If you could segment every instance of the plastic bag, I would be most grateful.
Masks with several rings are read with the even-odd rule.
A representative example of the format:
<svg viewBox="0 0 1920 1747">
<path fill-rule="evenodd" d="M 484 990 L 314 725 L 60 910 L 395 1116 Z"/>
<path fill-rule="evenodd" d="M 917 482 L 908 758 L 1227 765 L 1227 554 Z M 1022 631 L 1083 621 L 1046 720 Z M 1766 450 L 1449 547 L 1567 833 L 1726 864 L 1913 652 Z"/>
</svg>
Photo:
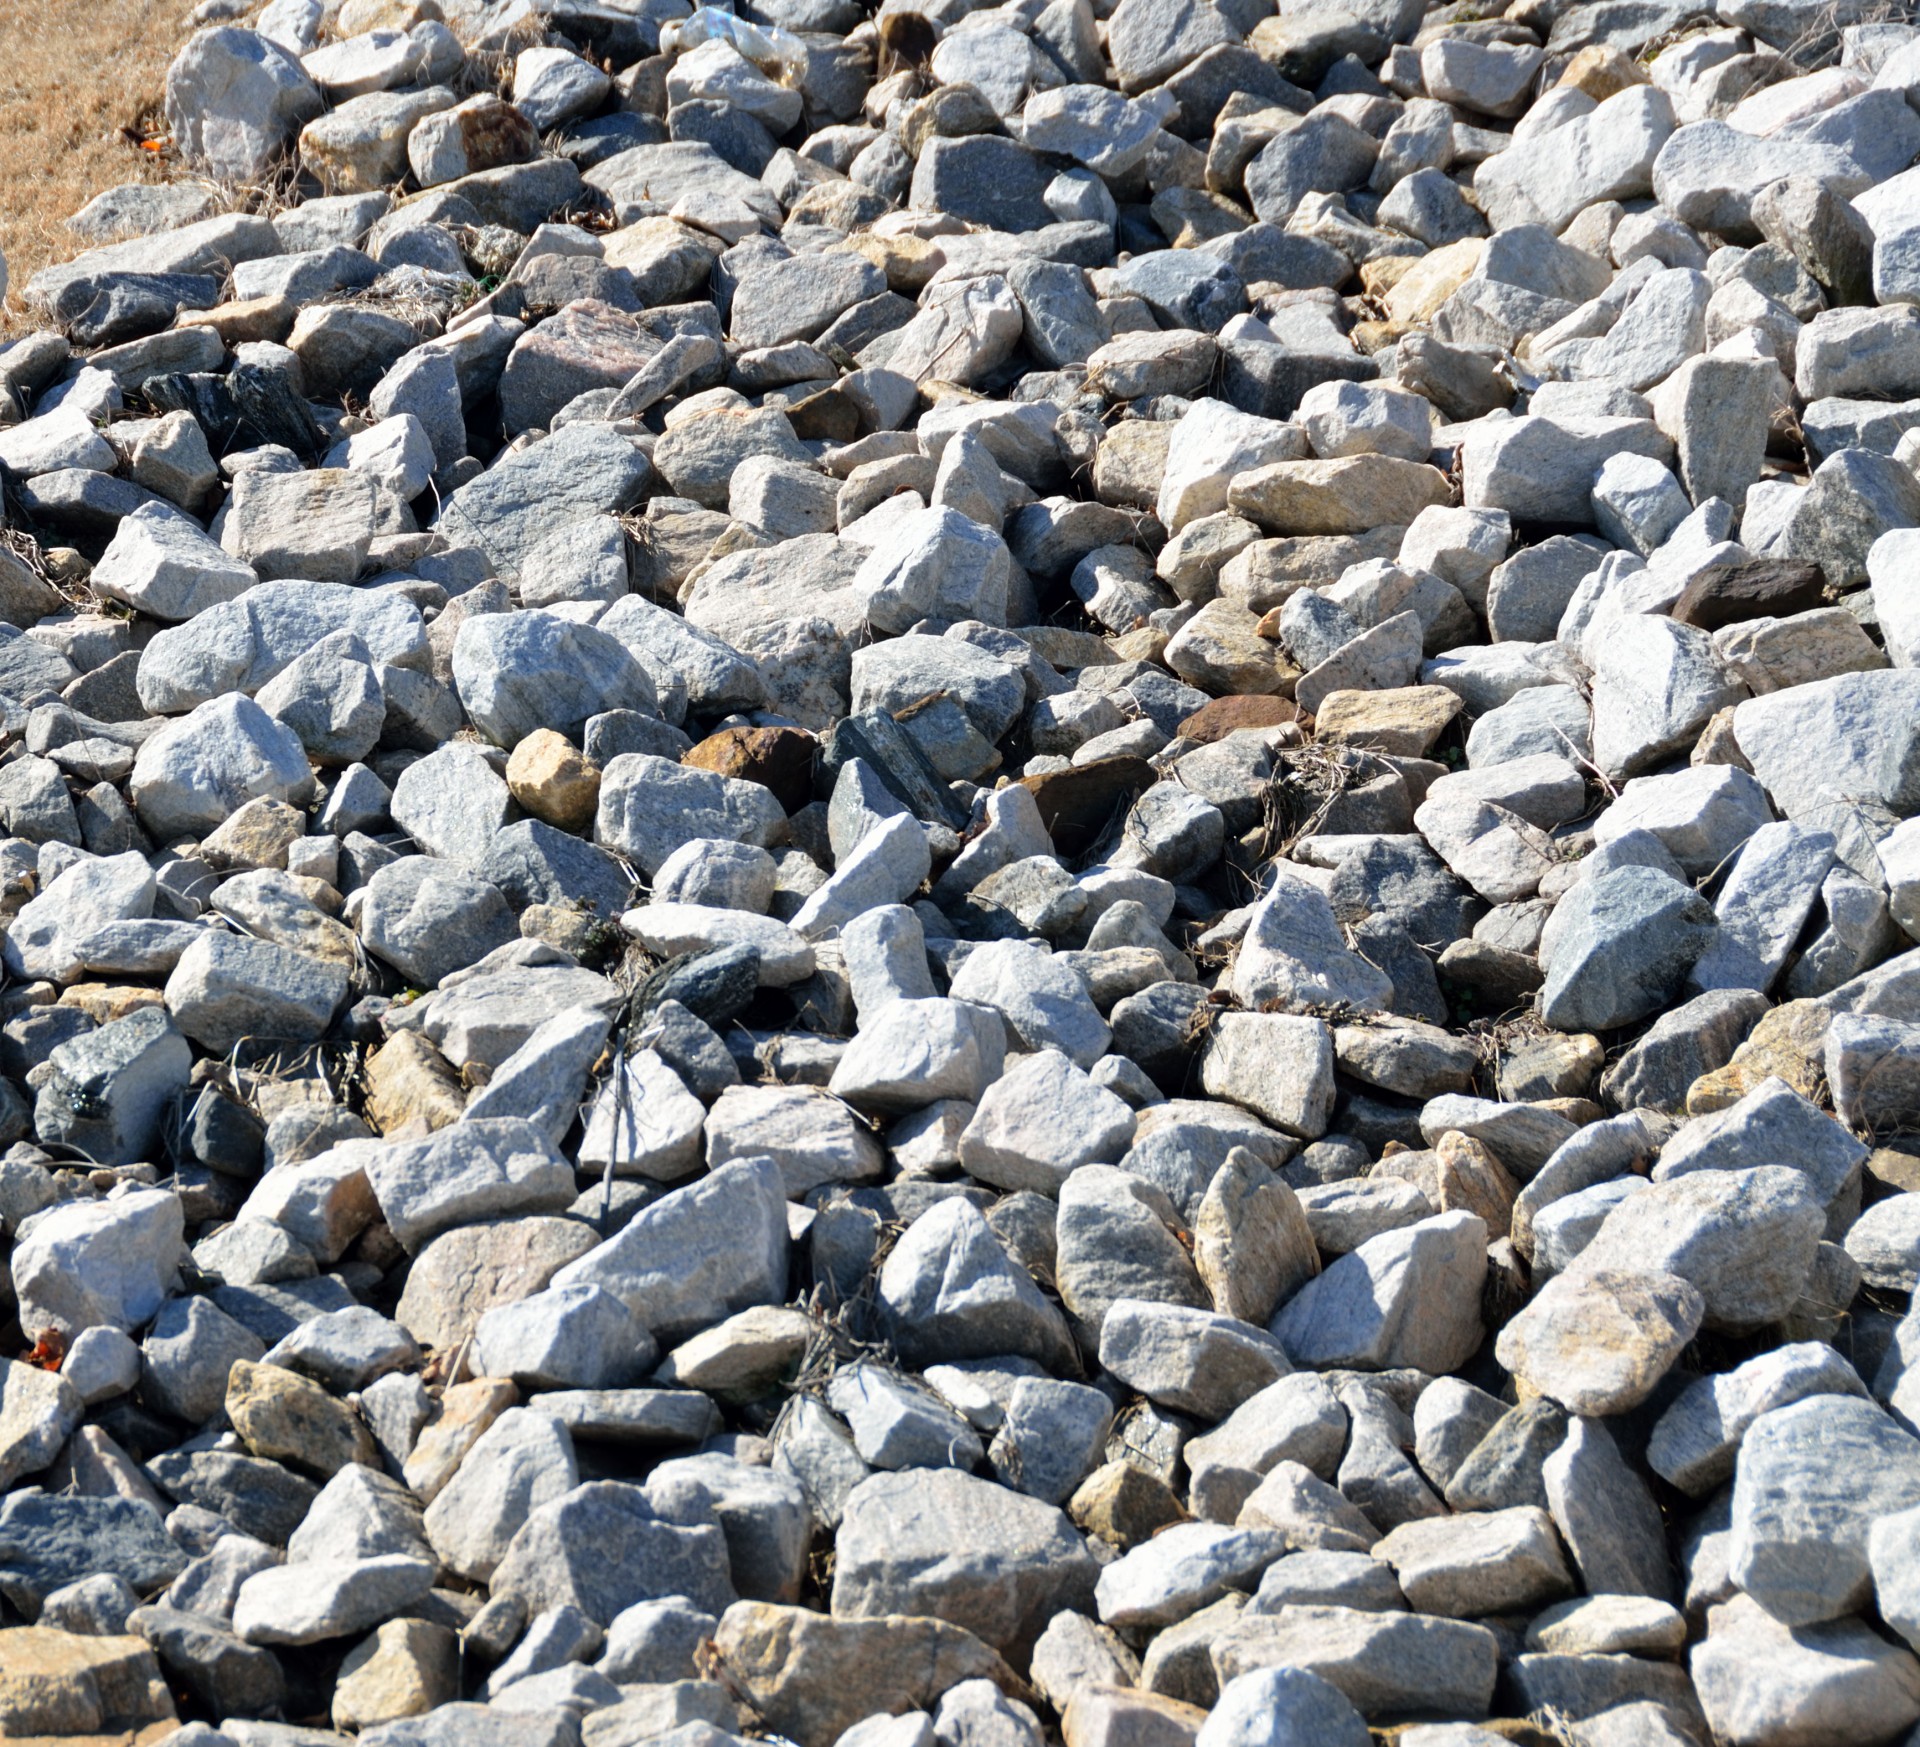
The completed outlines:
<svg viewBox="0 0 1920 1747">
<path fill-rule="evenodd" d="M 794 35 L 778 27 L 751 23 L 720 7 L 702 5 L 688 19 L 663 25 L 660 33 L 662 53 L 685 52 L 713 39 L 723 40 L 769 78 L 796 87 L 804 75 L 808 62 L 806 47 Z"/>
</svg>

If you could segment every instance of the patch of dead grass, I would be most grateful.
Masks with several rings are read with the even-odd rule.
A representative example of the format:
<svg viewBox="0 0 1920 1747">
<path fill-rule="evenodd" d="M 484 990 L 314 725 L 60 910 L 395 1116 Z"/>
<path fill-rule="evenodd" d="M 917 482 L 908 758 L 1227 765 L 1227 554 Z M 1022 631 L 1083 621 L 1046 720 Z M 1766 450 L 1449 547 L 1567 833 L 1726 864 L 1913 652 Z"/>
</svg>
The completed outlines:
<svg viewBox="0 0 1920 1747">
<path fill-rule="evenodd" d="M 10 289 L 0 317 L 0 331 L 19 332 L 29 325 L 20 295 L 26 280 L 43 266 L 71 257 L 86 246 L 63 222 L 96 194 L 118 183 L 167 180 L 174 169 L 128 139 L 122 128 L 141 135 L 165 131 L 160 112 L 167 64 L 187 36 L 182 0 L 0 0 L 0 225 L 0 247 L 9 263 Z"/>
</svg>

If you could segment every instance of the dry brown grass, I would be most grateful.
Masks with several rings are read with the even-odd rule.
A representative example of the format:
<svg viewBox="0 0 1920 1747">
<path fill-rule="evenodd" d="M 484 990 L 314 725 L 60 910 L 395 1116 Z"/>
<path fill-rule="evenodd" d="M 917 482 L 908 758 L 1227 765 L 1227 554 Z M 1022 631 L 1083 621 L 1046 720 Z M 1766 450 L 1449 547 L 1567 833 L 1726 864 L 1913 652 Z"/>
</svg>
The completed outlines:
<svg viewBox="0 0 1920 1747">
<path fill-rule="evenodd" d="M 8 262 L 11 287 L 0 326 L 15 332 L 25 324 L 19 289 L 39 267 L 71 256 L 83 246 L 63 221 L 94 195 L 121 182 L 165 179 L 168 169 L 128 140 L 121 129 L 162 131 L 158 118 L 167 64 L 185 39 L 186 0 L 0 0 L 0 246 Z"/>
</svg>

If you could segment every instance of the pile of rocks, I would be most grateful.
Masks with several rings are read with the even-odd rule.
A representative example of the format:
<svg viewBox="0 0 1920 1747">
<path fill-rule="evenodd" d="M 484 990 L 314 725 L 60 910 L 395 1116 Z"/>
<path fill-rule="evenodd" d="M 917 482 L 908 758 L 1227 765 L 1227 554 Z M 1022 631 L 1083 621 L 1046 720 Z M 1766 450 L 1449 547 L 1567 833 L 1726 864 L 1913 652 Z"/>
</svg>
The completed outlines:
<svg viewBox="0 0 1920 1747">
<path fill-rule="evenodd" d="M 1920 786 L 1920 44 L 1843 0 L 1522 0 L 1493 18 L 1469 0 L 931 0 L 756 0 L 737 15 L 658 0 L 211 0 L 168 76 L 167 122 L 192 179 L 106 191 L 71 221 L 93 247 L 17 288 L 47 325 L 0 351 L 0 915 L 0 1733 L 243 1747 L 728 1747 L 748 1733 L 822 1747 L 1365 1747 L 1887 1743 L 1920 1721 L 1920 1146 Z"/>
</svg>

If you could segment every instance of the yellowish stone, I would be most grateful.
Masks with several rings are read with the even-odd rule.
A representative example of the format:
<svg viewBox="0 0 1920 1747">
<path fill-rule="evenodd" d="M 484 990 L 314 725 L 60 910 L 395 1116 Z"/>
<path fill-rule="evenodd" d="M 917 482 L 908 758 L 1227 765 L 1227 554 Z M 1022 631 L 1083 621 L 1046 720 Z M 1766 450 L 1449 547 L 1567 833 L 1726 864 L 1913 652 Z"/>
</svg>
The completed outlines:
<svg viewBox="0 0 1920 1747">
<path fill-rule="evenodd" d="M 518 742 L 509 758 L 506 775 L 511 796 L 530 813 L 558 829 L 577 833 L 590 828 L 595 817 L 601 782 L 601 771 L 562 735 L 552 729 L 539 729 Z"/>
</svg>

